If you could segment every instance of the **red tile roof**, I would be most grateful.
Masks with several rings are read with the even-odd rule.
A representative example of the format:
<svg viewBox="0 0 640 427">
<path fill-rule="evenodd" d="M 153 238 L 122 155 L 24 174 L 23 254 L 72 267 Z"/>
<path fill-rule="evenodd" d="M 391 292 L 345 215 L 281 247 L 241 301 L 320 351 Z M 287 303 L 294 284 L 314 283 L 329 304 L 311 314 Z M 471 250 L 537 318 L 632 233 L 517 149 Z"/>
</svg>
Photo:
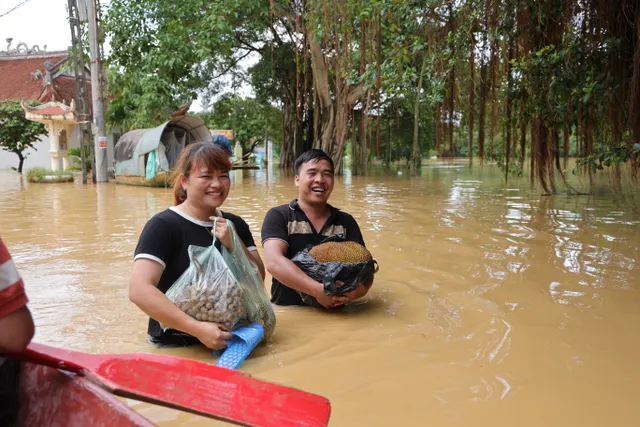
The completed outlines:
<svg viewBox="0 0 640 427">
<path fill-rule="evenodd" d="M 0 56 L 0 100 L 7 99 L 11 99 L 16 100 L 24 98 L 30 100 L 37 100 L 43 91 L 43 79 L 46 72 L 45 65 L 45 61 L 50 60 L 55 64 L 65 60 L 67 56 L 67 52 L 50 52 L 42 54 L 26 55 L 7 57 Z M 39 70 L 43 75 L 37 79 L 30 74 Z"/>
<path fill-rule="evenodd" d="M 54 87 L 62 99 L 68 104 L 69 104 L 72 99 L 74 99 L 76 91 L 75 88 L 74 78 L 64 76 L 60 76 L 55 79 L 54 83 Z M 89 104 L 91 104 L 91 82 L 87 80 L 87 88 L 89 100 Z"/>
<path fill-rule="evenodd" d="M 69 106 L 71 101 L 75 96 L 75 87 L 74 78 L 66 76 L 59 76 L 55 78 L 53 85 L 50 85 L 44 88 L 37 100 L 43 103 L 54 101 L 60 102 L 64 102 Z M 88 79 L 87 82 L 88 100 L 90 109 L 91 111 L 92 100 L 91 87 L 91 83 Z"/>
<path fill-rule="evenodd" d="M 57 107 L 49 107 L 33 111 L 33 114 L 46 115 L 63 115 L 67 113 L 69 111 L 64 110 L 60 107 L 55 106 Z"/>
</svg>

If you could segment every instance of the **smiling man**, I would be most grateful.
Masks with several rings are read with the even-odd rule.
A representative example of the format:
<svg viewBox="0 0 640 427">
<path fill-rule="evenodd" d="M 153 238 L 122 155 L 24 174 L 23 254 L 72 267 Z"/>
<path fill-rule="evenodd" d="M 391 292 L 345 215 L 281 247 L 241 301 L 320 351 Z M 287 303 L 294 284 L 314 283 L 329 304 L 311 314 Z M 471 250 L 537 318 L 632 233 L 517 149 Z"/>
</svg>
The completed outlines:
<svg viewBox="0 0 640 427">
<path fill-rule="evenodd" d="M 328 199 L 334 187 L 334 165 L 331 157 L 321 150 L 313 149 L 302 153 L 294 164 L 295 175 L 294 181 L 298 191 L 298 198 L 286 204 L 270 209 L 264 219 L 261 235 L 267 270 L 273 277 L 271 290 L 273 303 L 279 305 L 305 305 L 297 291 L 312 295 L 324 308 L 334 308 L 366 295 L 373 282 L 373 277 L 351 292 L 339 297 L 325 296 L 323 285 L 309 277 L 290 260 L 308 245 L 317 245 L 329 236 L 340 233 L 348 240 L 365 244 L 357 222 L 351 215 L 328 204 Z"/>
</svg>

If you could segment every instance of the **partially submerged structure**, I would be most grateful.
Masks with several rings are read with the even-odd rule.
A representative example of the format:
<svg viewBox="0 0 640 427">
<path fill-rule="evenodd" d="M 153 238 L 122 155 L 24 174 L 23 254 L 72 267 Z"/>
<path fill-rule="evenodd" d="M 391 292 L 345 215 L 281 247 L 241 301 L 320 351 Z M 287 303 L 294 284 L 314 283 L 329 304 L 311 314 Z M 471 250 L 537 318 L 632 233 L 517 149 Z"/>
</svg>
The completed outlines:
<svg viewBox="0 0 640 427">
<path fill-rule="evenodd" d="M 203 121 L 196 117 L 185 114 L 173 115 L 170 120 L 154 128 L 135 130 L 126 133 L 119 139 L 114 148 L 115 175 L 116 183 L 155 186 L 168 186 L 169 173 L 175 165 L 181 151 L 189 144 L 201 141 L 211 141 L 211 133 Z"/>
<path fill-rule="evenodd" d="M 23 108 L 27 119 L 44 123 L 47 131 L 32 148 L 26 150 L 25 171 L 35 167 L 57 170 L 65 169 L 72 165 L 72 160 L 68 154 L 69 148 L 80 148 L 80 132 L 75 102 L 76 94 L 74 73 L 70 71 L 68 51 L 48 52 L 36 45 L 30 48 L 24 43 L 19 43 L 13 49 L 11 39 L 7 39 L 7 47 L 5 51 L 0 51 L 0 100 L 22 101 Z M 11 152 L 0 150 L 0 170 L 13 168 L 18 158 Z M 109 130 L 107 134 L 109 141 L 107 152 L 108 167 L 111 167 L 112 149 L 111 142 L 119 138 L 119 131 L 117 127 Z M 83 71 L 88 81 L 90 78 L 90 71 L 86 66 Z M 87 81 L 87 92 L 91 95 L 91 84 Z M 33 108 L 32 103 L 43 104 Z"/>
<path fill-rule="evenodd" d="M 48 153 L 50 157 L 51 171 L 66 170 L 72 165 L 68 153 L 70 138 L 74 133 L 78 124 L 77 114 L 75 108 L 75 102 L 72 98 L 68 107 L 64 102 L 53 101 L 36 106 L 30 106 L 22 99 L 21 104 L 27 119 L 38 122 L 43 123 L 48 134 L 50 144 Z"/>
</svg>

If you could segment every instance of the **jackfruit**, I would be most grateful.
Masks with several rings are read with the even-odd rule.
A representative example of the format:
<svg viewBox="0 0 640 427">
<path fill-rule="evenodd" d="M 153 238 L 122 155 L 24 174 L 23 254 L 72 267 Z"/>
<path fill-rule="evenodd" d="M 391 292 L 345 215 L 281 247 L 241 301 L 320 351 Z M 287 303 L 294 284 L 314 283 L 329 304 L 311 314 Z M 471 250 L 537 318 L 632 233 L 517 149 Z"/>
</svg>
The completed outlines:
<svg viewBox="0 0 640 427">
<path fill-rule="evenodd" d="M 373 260 L 371 253 L 362 245 L 356 242 L 350 241 L 344 241 L 342 242 L 327 242 L 318 245 L 309 250 L 309 254 L 318 262 L 330 262 L 353 263 L 357 263 L 368 262 Z"/>
</svg>

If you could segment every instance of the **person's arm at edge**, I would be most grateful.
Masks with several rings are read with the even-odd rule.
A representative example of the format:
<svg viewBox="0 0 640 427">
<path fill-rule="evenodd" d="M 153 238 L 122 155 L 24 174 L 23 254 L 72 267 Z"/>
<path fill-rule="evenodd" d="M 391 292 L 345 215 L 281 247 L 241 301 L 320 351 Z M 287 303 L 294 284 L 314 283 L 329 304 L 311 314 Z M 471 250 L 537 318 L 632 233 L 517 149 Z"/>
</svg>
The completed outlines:
<svg viewBox="0 0 640 427">
<path fill-rule="evenodd" d="M 18 309 L 1 318 L 0 319 L 0 351 L 4 351 L 18 353 L 23 351 L 30 344 L 35 332 L 35 328 L 32 316 L 27 306 L 25 305 Z"/>
<path fill-rule="evenodd" d="M 22 352 L 29 344 L 34 336 L 35 330 L 33 319 L 27 305 L 29 301 L 27 297 L 22 279 L 14 264 L 10 252 L 0 237 L 0 239 L 0 287 L 0 350 L 12 352 Z"/>
</svg>

